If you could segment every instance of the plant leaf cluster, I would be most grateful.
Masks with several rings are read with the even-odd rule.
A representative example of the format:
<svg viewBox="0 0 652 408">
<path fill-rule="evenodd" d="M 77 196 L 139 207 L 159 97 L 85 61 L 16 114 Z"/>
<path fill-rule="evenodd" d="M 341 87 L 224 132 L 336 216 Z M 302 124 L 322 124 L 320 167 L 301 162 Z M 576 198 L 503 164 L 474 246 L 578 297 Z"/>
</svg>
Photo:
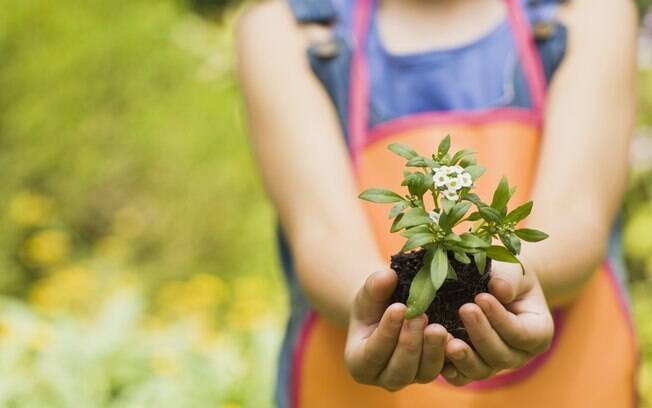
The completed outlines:
<svg viewBox="0 0 652 408">
<path fill-rule="evenodd" d="M 374 188 L 366 190 L 359 195 L 360 199 L 376 203 L 393 204 L 388 217 L 393 220 L 390 231 L 401 235 L 407 239 L 400 252 L 406 252 L 421 249 L 425 250 L 423 266 L 418 272 L 411 285 L 407 302 L 407 317 L 412 318 L 421 315 L 432 302 L 446 279 L 457 279 L 456 273 L 451 263 L 451 258 L 463 264 L 474 263 L 479 274 L 485 273 L 488 258 L 498 261 L 521 264 L 518 258 L 523 241 L 536 242 L 546 239 L 548 235 L 538 230 L 517 227 L 531 213 L 533 202 L 529 201 L 509 211 L 508 204 L 515 191 L 503 176 L 494 192 L 490 203 L 485 203 L 473 190 L 476 182 L 487 169 L 477 164 L 474 150 L 465 149 L 452 153 L 450 136 L 446 136 L 440 143 L 435 153 L 428 157 L 421 156 L 409 146 L 396 143 L 388 146 L 389 150 L 407 160 L 401 185 L 408 189 L 404 195 L 386 189 Z M 466 223 L 470 226 L 459 234 L 459 225 Z"/>
</svg>

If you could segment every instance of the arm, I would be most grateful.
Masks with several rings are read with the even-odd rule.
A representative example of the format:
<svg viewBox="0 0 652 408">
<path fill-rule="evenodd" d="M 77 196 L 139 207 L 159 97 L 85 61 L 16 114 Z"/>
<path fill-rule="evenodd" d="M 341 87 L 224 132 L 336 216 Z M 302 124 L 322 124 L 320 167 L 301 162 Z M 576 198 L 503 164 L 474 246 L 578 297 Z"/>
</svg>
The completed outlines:
<svg viewBox="0 0 652 408">
<path fill-rule="evenodd" d="M 442 326 L 435 324 L 426 325 L 425 318 L 415 319 L 409 324 L 404 321 L 405 306 L 399 303 L 388 307 L 397 278 L 381 259 L 364 213 L 357 199 L 357 192 L 346 149 L 331 102 L 309 68 L 305 54 L 306 43 L 283 3 L 276 2 L 259 5 L 241 18 L 238 30 L 239 69 L 246 105 L 252 146 L 261 168 L 264 181 L 278 212 L 292 249 L 299 282 L 313 306 L 320 314 L 341 325 L 349 324 L 345 359 L 349 370 L 357 381 L 394 390 L 413 382 L 431 382 L 439 373 L 443 365 L 446 331 Z"/>
<path fill-rule="evenodd" d="M 537 273 L 549 302 L 554 305 L 566 302 L 576 296 L 604 258 L 608 236 L 626 184 L 629 143 L 635 122 L 636 35 L 638 22 L 634 2 L 612 0 L 572 0 L 562 15 L 569 30 L 569 42 L 566 56 L 550 86 L 541 158 L 533 196 L 535 207 L 529 223 L 549 233 L 550 239 L 535 245 L 525 247 L 523 255 L 525 262 Z"/>
<path fill-rule="evenodd" d="M 266 3 L 253 9 L 241 18 L 237 33 L 239 68 L 245 101 L 252 147 L 262 172 L 264 183 L 279 214 L 282 225 L 290 243 L 297 271 L 297 277 L 310 302 L 320 313 L 339 325 L 345 325 L 354 295 L 371 272 L 386 268 L 379 254 L 361 206 L 357 202 L 357 193 L 346 149 L 334 109 L 325 91 L 311 72 L 305 52 L 307 45 L 302 33 L 283 3 Z"/>
</svg>

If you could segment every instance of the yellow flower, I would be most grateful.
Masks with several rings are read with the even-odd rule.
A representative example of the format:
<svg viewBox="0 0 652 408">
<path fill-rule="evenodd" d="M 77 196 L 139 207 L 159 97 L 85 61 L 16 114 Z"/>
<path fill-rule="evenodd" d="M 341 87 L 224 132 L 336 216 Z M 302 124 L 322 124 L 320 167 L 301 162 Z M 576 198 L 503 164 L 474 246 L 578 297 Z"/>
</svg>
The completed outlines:
<svg viewBox="0 0 652 408">
<path fill-rule="evenodd" d="M 68 237 L 63 231 L 57 230 L 44 230 L 36 234 L 27 240 L 24 245 L 24 252 L 28 261 L 39 266 L 53 266 L 61 263 L 67 258 L 69 251 L 69 242 Z"/>
<path fill-rule="evenodd" d="M 156 303 L 159 309 L 163 314 L 173 318 L 186 317 L 205 319 L 209 317 L 214 307 L 218 305 L 224 298 L 226 291 L 226 285 L 219 277 L 205 273 L 200 273 L 193 276 L 186 282 L 180 281 L 172 281 L 160 288 L 156 296 Z"/>
<path fill-rule="evenodd" d="M 253 328 L 270 315 L 270 305 L 268 293 L 264 280 L 256 277 L 248 277 L 237 280 L 234 285 L 235 289 L 228 317 L 229 322 L 233 327 L 248 330 Z"/>
<path fill-rule="evenodd" d="M 26 226 L 36 226 L 45 224 L 50 220 L 54 212 L 54 204 L 50 198 L 30 192 L 21 192 L 12 198 L 9 207 L 9 215 L 12 220 L 18 224 Z"/>
<path fill-rule="evenodd" d="M 0 339 L 8 337 L 10 335 L 10 331 L 8 325 L 2 322 L 0 322 Z"/>
<path fill-rule="evenodd" d="M 80 265 L 71 266 L 55 271 L 35 284 L 30 291 L 30 299 L 31 303 L 41 310 L 48 311 L 69 311 L 78 313 L 87 311 L 97 305 L 97 282 L 94 281 L 92 272 L 85 267 Z"/>
</svg>

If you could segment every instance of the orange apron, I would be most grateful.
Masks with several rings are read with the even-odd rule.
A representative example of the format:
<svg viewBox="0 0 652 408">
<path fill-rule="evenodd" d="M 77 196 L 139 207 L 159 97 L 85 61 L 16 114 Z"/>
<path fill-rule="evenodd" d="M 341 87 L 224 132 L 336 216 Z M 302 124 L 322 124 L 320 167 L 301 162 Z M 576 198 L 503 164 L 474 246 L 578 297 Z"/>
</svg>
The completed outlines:
<svg viewBox="0 0 652 408">
<path fill-rule="evenodd" d="M 492 378 L 457 388 L 438 380 L 430 384 L 416 384 L 394 393 L 356 383 L 347 372 L 343 360 L 346 333 L 311 311 L 301 329 L 293 351 L 290 398 L 292 408 L 379 407 L 457 407 L 507 408 L 514 407 L 602 407 L 617 408 L 634 406 L 637 402 L 634 377 L 637 365 L 637 348 L 629 313 L 609 262 L 605 261 L 573 303 L 553 313 L 557 329 L 550 349 L 520 369 L 500 374 Z M 354 34 L 356 41 L 351 72 L 349 131 L 352 157 L 360 190 L 371 187 L 393 188 L 400 185 L 404 161 L 387 150 L 386 145 L 396 142 L 408 144 L 424 156 L 431 153 L 446 134 L 452 135 L 452 149 L 473 148 L 477 153 L 478 162 L 489 168 L 477 186 L 477 193 L 484 198 L 490 197 L 501 176 L 505 175 L 518 189 L 513 199 L 515 204 L 527 201 L 531 190 L 539 154 L 543 106 L 545 102 L 545 80 L 526 17 L 518 0 L 507 0 L 508 15 L 528 85 L 533 108 L 500 108 L 476 111 L 434 112 L 398 118 L 368 129 L 368 106 L 369 80 L 363 48 L 373 0 L 358 0 L 354 14 Z M 382 255 L 387 259 L 399 250 L 405 238 L 389 233 L 390 224 L 385 207 L 364 203 Z"/>
</svg>

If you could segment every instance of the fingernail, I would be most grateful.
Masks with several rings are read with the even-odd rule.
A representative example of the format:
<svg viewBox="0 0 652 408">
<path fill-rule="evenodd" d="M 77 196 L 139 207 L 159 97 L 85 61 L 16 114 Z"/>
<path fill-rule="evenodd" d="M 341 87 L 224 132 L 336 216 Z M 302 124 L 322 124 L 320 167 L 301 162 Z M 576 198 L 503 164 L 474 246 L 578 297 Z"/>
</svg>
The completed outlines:
<svg viewBox="0 0 652 408">
<path fill-rule="evenodd" d="M 466 354 L 466 351 L 464 350 L 459 350 L 452 353 L 450 354 L 451 358 L 458 360 L 460 360 L 464 358 Z"/>
</svg>

